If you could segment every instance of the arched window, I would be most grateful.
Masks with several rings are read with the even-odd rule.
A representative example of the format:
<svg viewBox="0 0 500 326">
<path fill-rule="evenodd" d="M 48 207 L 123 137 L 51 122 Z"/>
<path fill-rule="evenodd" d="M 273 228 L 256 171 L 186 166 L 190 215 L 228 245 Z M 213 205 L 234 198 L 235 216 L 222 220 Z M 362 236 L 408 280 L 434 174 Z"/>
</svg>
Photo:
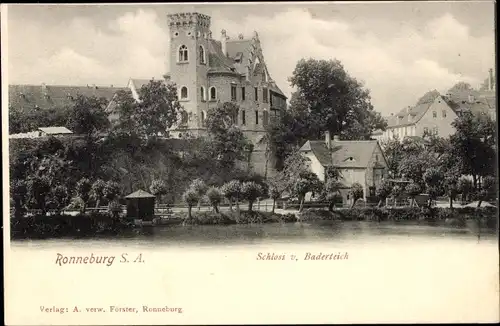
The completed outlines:
<svg viewBox="0 0 500 326">
<path fill-rule="evenodd" d="M 206 101 L 206 96 L 205 89 L 202 85 L 200 88 L 200 90 L 201 100 L 204 101 Z"/>
<path fill-rule="evenodd" d="M 200 45 L 199 48 L 199 58 L 200 64 L 205 64 L 206 62 L 205 55 L 205 51 L 202 45 Z"/>
<path fill-rule="evenodd" d="M 184 111 L 182 111 L 181 114 L 181 124 L 183 125 L 187 124 L 188 120 L 189 116 L 188 118 L 188 113 Z"/>
<path fill-rule="evenodd" d="M 188 97 L 188 88 L 184 86 L 181 89 L 181 99 L 187 99 Z"/>
<path fill-rule="evenodd" d="M 202 111 L 201 114 L 201 120 L 202 126 L 205 126 L 206 115 L 205 111 Z"/>
<path fill-rule="evenodd" d="M 179 56 L 178 61 L 181 62 L 187 62 L 188 60 L 188 50 L 186 46 L 185 45 L 181 45 L 179 49 Z"/>
<path fill-rule="evenodd" d="M 212 86 L 210 89 L 210 100 L 216 100 L 217 96 L 216 88 Z"/>
</svg>

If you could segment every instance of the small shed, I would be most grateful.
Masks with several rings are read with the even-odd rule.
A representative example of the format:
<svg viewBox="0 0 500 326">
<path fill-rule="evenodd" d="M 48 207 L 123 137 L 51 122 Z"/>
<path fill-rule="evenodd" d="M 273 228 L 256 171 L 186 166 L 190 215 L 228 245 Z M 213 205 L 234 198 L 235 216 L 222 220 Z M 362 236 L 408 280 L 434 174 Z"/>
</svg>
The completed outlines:
<svg viewBox="0 0 500 326">
<path fill-rule="evenodd" d="M 145 191 L 141 190 L 138 190 L 125 197 L 127 201 L 127 219 L 139 219 L 145 221 L 152 221 L 154 217 L 155 196 Z"/>
</svg>

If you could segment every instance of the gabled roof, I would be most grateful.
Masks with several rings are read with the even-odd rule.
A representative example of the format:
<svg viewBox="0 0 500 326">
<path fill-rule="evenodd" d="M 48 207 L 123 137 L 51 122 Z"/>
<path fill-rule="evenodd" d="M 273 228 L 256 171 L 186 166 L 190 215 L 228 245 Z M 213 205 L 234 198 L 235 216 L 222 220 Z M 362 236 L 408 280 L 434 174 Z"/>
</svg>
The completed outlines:
<svg viewBox="0 0 500 326">
<path fill-rule="evenodd" d="M 308 151 L 312 151 L 320 163 L 324 166 L 333 166 L 341 168 L 364 168 L 368 167 L 373 153 L 378 143 L 377 141 L 336 141 L 332 140 L 332 150 L 328 149 L 324 141 L 318 140 L 313 141 L 307 141 L 300 149 L 301 152 Z"/>
<path fill-rule="evenodd" d="M 127 198 L 155 198 L 155 196 L 143 190 L 138 190 L 132 193 L 124 197 Z"/>
<path fill-rule="evenodd" d="M 436 100 L 448 102 L 443 96 L 438 95 L 434 98 L 429 98 L 416 104 L 415 106 L 406 108 L 403 109 L 396 114 L 392 116 L 388 117 L 387 121 L 388 125 L 388 128 L 401 127 L 413 125 L 421 119 Z M 411 116 L 411 119 L 408 118 Z"/>
<path fill-rule="evenodd" d="M 125 89 L 121 87 L 84 86 L 34 85 L 9 85 L 9 107 L 13 107 L 19 109 L 32 109 L 38 107 L 43 109 L 52 108 L 57 108 L 69 106 L 73 104 L 72 99 L 78 95 L 102 97 L 106 98 L 109 102 L 117 90 Z"/>
<path fill-rule="evenodd" d="M 43 127 L 37 128 L 41 131 L 42 131 L 47 134 L 72 134 L 73 132 L 65 127 L 58 126 L 56 127 Z"/>
</svg>

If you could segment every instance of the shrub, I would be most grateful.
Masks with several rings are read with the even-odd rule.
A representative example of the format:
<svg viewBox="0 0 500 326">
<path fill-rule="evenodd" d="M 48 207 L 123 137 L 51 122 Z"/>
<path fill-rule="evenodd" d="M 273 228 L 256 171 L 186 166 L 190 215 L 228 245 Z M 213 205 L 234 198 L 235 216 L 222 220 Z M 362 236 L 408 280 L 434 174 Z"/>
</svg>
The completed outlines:
<svg viewBox="0 0 500 326">
<path fill-rule="evenodd" d="M 249 203 L 248 210 L 250 212 L 252 211 L 252 207 L 255 200 L 263 195 L 263 190 L 262 186 L 252 181 L 247 181 L 249 182 L 244 182 L 241 186 L 241 192 L 242 198 L 246 199 Z"/>
<path fill-rule="evenodd" d="M 217 188 L 216 187 L 212 187 L 208 189 L 206 195 L 208 199 L 208 200 L 214 209 L 214 210 L 217 214 L 219 212 L 218 207 L 218 206 L 222 200 L 223 196 L 222 197 L 222 192 Z"/>
</svg>

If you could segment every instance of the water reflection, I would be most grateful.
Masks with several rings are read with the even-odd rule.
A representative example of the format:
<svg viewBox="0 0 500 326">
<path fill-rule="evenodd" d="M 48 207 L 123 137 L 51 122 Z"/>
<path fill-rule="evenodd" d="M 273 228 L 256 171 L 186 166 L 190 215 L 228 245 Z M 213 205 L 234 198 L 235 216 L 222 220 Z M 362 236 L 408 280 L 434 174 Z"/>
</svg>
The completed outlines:
<svg viewBox="0 0 500 326">
<path fill-rule="evenodd" d="M 413 240 L 437 238 L 443 238 L 477 240 L 480 233 L 482 241 L 496 240 L 495 230 L 479 229 L 476 222 L 472 221 L 461 227 L 411 221 L 389 222 L 343 221 L 315 221 L 313 222 L 279 223 L 257 225 L 203 226 L 169 226 L 147 227 L 128 230 L 118 235 L 110 236 L 101 235 L 91 238 L 79 239 L 27 240 L 13 242 L 13 245 L 21 245 L 28 242 L 33 245 L 39 244 L 44 246 L 52 244 L 77 243 L 84 245 L 95 244 L 99 246 L 120 245 L 168 246 L 173 245 L 234 245 L 245 244 L 317 242 L 359 242 L 382 241 L 407 238 Z"/>
</svg>

